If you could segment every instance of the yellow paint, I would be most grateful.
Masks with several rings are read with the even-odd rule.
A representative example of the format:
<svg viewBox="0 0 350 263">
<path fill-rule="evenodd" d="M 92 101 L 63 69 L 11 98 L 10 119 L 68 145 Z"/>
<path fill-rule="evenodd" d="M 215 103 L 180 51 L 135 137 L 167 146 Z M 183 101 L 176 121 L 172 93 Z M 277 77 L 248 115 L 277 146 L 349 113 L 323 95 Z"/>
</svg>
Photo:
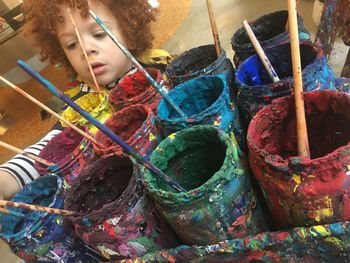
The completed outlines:
<svg viewBox="0 0 350 263">
<path fill-rule="evenodd" d="M 339 239 L 335 237 L 329 237 L 325 239 L 327 242 L 330 242 L 336 245 L 336 246 L 340 246 L 338 247 L 342 246 L 343 242 Z"/>
<path fill-rule="evenodd" d="M 326 208 L 323 208 L 316 211 L 316 215 L 317 214 L 315 218 L 316 221 L 319 222 L 321 221 L 321 219 L 333 216 L 332 200 L 327 196 L 326 197 L 325 195 L 324 200 L 325 198 Z"/>
<path fill-rule="evenodd" d="M 297 188 L 298 188 L 301 183 L 301 179 L 299 175 L 294 174 L 292 178 L 292 179 L 296 184 L 296 185 L 293 190 L 295 192 Z"/>
<path fill-rule="evenodd" d="M 329 236 L 331 234 L 329 230 L 328 230 L 323 226 L 315 226 L 311 228 L 314 229 L 317 231 L 318 235 L 325 236 Z M 317 234 L 314 234 L 311 230 L 311 233 L 315 236 L 317 236 Z"/>
<path fill-rule="evenodd" d="M 168 136 L 171 140 L 174 140 L 176 136 L 176 133 L 172 133 L 172 134 Z"/>
<path fill-rule="evenodd" d="M 149 141 L 154 141 L 156 138 L 151 132 L 149 135 Z"/>
<path fill-rule="evenodd" d="M 36 235 L 36 236 L 41 237 L 44 235 L 45 231 L 43 230 L 39 231 Z"/>
<path fill-rule="evenodd" d="M 217 121 L 216 121 L 212 124 L 215 126 L 220 126 L 220 123 Z"/>
<path fill-rule="evenodd" d="M 350 172 L 350 165 L 348 165 L 347 168 Z"/>
</svg>

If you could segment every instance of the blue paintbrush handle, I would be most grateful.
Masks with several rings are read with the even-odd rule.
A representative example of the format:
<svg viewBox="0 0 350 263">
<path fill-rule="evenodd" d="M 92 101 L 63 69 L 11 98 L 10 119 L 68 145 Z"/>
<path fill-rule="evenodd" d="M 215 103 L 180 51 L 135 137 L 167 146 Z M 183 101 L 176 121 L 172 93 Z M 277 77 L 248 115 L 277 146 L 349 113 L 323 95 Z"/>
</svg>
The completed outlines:
<svg viewBox="0 0 350 263">
<path fill-rule="evenodd" d="M 151 76 L 142 66 L 133 56 L 128 50 L 115 36 L 108 28 L 104 22 L 91 10 L 89 12 L 90 14 L 95 20 L 103 29 L 112 40 L 120 49 L 132 62 L 136 67 L 146 75 L 146 77 L 152 85 L 161 95 L 168 104 L 182 117 L 187 118 L 186 114 L 180 109 L 168 95 L 164 90 L 161 85 L 154 80 Z"/>
<path fill-rule="evenodd" d="M 133 148 L 125 142 L 108 128 L 102 124 L 96 119 L 84 110 L 78 105 L 59 90 L 56 89 L 55 86 L 43 77 L 22 60 L 20 60 L 17 62 L 20 67 L 30 75 L 44 86 L 50 90 L 53 94 L 62 100 L 75 110 L 95 126 L 101 131 L 109 137 L 116 143 L 123 148 L 123 150 L 129 154 L 153 173 L 158 176 L 159 176 L 168 184 L 176 190 L 180 192 L 187 191 L 179 185 L 154 165 L 142 156 Z"/>
</svg>

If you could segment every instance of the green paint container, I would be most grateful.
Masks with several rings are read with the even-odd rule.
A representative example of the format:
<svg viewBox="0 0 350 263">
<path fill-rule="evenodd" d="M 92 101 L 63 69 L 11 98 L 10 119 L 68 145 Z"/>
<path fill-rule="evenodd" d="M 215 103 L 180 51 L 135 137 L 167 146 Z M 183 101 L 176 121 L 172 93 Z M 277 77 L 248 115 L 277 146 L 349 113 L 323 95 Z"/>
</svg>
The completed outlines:
<svg viewBox="0 0 350 263">
<path fill-rule="evenodd" d="M 260 209 L 256 201 L 255 195 L 250 185 L 249 176 L 239 157 L 237 148 L 227 134 L 212 126 L 204 126 L 201 125 L 185 129 L 171 135 L 164 140 L 151 155 L 151 162 L 176 181 L 188 192 L 177 193 L 159 178 L 144 168 L 144 176 L 146 188 L 150 195 L 154 199 L 157 209 L 171 225 L 184 243 L 195 245 L 204 245 L 213 244 L 223 240 L 241 237 L 256 234 L 266 229 L 264 221 L 261 217 Z"/>
</svg>

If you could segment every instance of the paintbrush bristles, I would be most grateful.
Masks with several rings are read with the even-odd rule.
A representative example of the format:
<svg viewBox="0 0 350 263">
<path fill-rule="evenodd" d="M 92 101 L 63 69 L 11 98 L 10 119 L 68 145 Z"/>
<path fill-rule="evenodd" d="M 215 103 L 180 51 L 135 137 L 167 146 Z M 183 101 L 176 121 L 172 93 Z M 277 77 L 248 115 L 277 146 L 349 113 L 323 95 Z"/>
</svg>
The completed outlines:
<svg viewBox="0 0 350 263">
<path fill-rule="evenodd" d="M 80 46 L 83 52 L 84 57 L 88 65 L 89 70 L 91 75 L 93 79 L 94 84 L 96 88 L 96 92 L 101 94 L 101 90 L 97 81 L 91 65 L 89 59 L 89 58 L 85 49 L 79 32 L 74 19 L 71 13 L 69 8 L 68 7 L 67 11 L 72 24 Z"/>
<path fill-rule="evenodd" d="M 217 26 L 214 14 L 211 0 L 206 0 L 207 7 L 209 15 L 211 26 L 213 36 L 215 45 L 216 52 L 218 57 L 220 56 L 221 52 L 221 46 L 219 36 L 217 29 Z"/>
<path fill-rule="evenodd" d="M 0 141 L 0 146 L 6 149 L 18 154 L 22 154 L 28 157 L 37 162 L 47 166 L 52 166 L 55 164 L 53 163 L 48 161 L 41 158 L 30 153 L 28 153 L 20 149 L 13 146 L 2 141 Z"/>
<path fill-rule="evenodd" d="M 271 78 L 273 82 L 277 82 L 280 80 L 270 61 L 269 60 L 261 46 L 254 33 L 247 21 L 248 20 L 244 20 L 243 22 L 243 26 L 257 53 L 262 62 L 264 66 Z"/>
<path fill-rule="evenodd" d="M 65 119 L 57 113 L 56 112 L 52 110 L 44 104 L 39 101 L 12 83 L 1 76 L 0 75 L 0 80 L 4 82 L 6 84 L 25 97 L 31 101 L 35 104 L 42 108 L 69 126 L 78 133 L 89 140 L 96 145 L 100 147 L 105 148 L 99 143 L 89 134 L 80 129 L 76 126 Z"/>
<path fill-rule="evenodd" d="M 308 139 L 308 135 L 306 123 L 303 93 L 302 71 L 301 62 L 300 51 L 299 36 L 297 19 L 296 4 L 296 0 L 288 0 L 288 8 L 290 33 L 291 43 L 292 67 L 293 67 L 294 91 L 295 103 L 296 117 L 297 133 L 298 155 L 302 157 L 310 157 L 309 143 Z"/>
<path fill-rule="evenodd" d="M 54 208 L 46 207 L 35 205 L 23 203 L 14 202 L 12 201 L 0 200 L 0 206 L 7 206 L 20 208 L 33 211 L 43 212 L 47 212 L 47 213 L 59 215 L 64 216 L 68 216 L 76 214 L 75 212 L 59 209 Z"/>
</svg>

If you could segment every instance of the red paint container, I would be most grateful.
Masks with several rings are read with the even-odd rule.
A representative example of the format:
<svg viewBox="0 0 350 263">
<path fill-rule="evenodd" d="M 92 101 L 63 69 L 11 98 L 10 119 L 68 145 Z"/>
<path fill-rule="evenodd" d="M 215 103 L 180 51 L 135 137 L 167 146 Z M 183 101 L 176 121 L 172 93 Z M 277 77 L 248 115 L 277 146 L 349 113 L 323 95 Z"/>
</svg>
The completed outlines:
<svg viewBox="0 0 350 263">
<path fill-rule="evenodd" d="M 72 128 L 68 127 L 58 134 L 51 139 L 48 143 L 42 150 L 39 155 L 39 157 L 54 163 L 58 165 L 58 170 L 57 174 L 64 177 L 66 182 L 69 186 L 74 180 L 87 163 L 91 162 L 98 157 L 93 152 L 92 143 L 86 139 L 80 134 L 73 130 Z M 44 175 L 49 174 L 48 167 L 40 163 L 35 162 L 34 168 L 38 171 L 40 175 Z M 86 126 L 82 130 L 87 131 Z"/>
<path fill-rule="evenodd" d="M 147 156 L 157 147 L 158 143 L 157 139 L 158 133 L 155 124 L 155 117 L 151 109 L 144 105 L 138 104 L 129 106 L 115 113 L 103 124 L 110 129 L 116 134 L 139 152 L 143 156 Z M 115 143 L 110 138 L 100 131 L 96 132 L 96 140 L 101 143 L 104 147 L 102 150 L 98 145 L 94 145 L 94 149 L 96 153 L 102 156 L 112 153 L 118 155 L 122 153 L 121 147 Z"/>
<path fill-rule="evenodd" d="M 84 169 L 76 182 L 67 194 L 65 201 L 65 208 L 72 211 L 79 211 L 84 215 L 78 216 L 70 216 L 69 219 L 73 224 L 77 235 L 88 244 L 99 251 L 108 259 L 115 260 L 143 255 L 149 252 L 158 250 L 162 248 L 169 248 L 178 244 L 176 235 L 172 231 L 168 224 L 158 217 L 154 206 L 145 192 L 141 180 L 140 171 L 137 165 L 132 163 L 130 159 L 121 156 L 111 155 L 99 159 Z"/>
<path fill-rule="evenodd" d="M 117 111 L 128 106 L 136 104 L 144 104 L 148 106 L 155 112 L 158 104 L 162 97 L 157 91 L 150 83 L 143 72 L 138 70 L 134 73 L 126 76 L 119 82 L 117 86 L 112 89 L 109 94 L 109 101 Z M 147 71 L 152 77 L 156 82 L 163 84 L 163 78 L 161 73 L 158 69 L 148 68 Z"/>
<path fill-rule="evenodd" d="M 308 226 L 350 220 L 350 111 L 350 98 L 347 94 L 334 91 L 315 91 L 304 94 L 305 106 L 311 154 L 311 159 L 297 157 L 296 129 L 294 99 L 290 96 L 277 99 L 258 113 L 251 122 L 248 131 L 248 145 L 250 152 L 250 165 L 263 191 L 277 227 Z"/>
</svg>

